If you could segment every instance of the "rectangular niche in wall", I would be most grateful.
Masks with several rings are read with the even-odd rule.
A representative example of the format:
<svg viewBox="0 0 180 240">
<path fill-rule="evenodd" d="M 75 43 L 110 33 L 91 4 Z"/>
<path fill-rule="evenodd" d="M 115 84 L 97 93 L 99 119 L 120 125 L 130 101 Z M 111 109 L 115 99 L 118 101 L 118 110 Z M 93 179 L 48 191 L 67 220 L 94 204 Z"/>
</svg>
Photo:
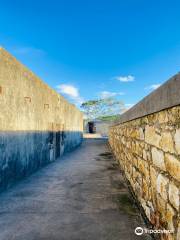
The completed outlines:
<svg viewBox="0 0 180 240">
<path fill-rule="evenodd" d="M 27 103 L 31 103 L 31 98 L 29 97 L 24 97 L 24 102 Z"/>
<path fill-rule="evenodd" d="M 44 109 L 49 109 L 49 104 L 44 104 Z"/>
</svg>

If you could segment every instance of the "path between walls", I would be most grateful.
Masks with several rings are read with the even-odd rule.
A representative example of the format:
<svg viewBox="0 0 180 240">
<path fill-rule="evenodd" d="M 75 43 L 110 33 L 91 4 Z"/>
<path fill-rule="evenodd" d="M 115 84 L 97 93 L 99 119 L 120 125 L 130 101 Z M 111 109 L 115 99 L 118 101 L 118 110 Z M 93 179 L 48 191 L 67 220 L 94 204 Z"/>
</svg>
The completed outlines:
<svg viewBox="0 0 180 240">
<path fill-rule="evenodd" d="M 81 147 L 67 154 L 57 161 L 47 166 L 0 195 L 0 240 L 87 240 L 129 240 L 152 239 L 147 235 L 135 236 L 134 229 L 139 226 L 143 227 L 145 226 L 141 217 L 138 211 L 134 205 L 125 182 L 116 163 L 113 159 L 105 139 L 85 139 Z"/>
</svg>

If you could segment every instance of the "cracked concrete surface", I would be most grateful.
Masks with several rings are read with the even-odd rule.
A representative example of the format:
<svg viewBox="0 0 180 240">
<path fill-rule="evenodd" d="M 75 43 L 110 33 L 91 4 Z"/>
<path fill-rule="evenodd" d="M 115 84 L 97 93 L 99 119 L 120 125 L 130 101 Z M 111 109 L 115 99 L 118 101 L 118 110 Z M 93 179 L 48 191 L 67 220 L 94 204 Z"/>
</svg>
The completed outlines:
<svg viewBox="0 0 180 240">
<path fill-rule="evenodd" d="M 57 161 L 47 166 L 0 195 L 0 240 L 97 240 L 129 240 L 152 239 L 148 236 L 135 236 L 134 229 L 138 226 L 145 226 L 138 211 L 134 205 L 125 183 L 116 163 L 114 161 L 111 154 L 108 149 L 106 140 L 92 139 L 88 139 L 83 142 L 81 147 L 72 152 L 67 154 Z"/>
</svg>

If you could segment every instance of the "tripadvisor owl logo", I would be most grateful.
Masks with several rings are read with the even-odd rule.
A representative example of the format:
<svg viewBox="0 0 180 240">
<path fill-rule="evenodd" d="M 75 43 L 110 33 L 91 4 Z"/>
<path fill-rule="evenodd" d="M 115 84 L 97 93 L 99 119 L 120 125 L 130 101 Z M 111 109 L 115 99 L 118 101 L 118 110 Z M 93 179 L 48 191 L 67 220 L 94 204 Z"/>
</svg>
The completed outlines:
<svg viewBox="0 0 180 240">
<path fill-rule="evenodd" d="M 141 227 L 136 227 L 135 232 L 136 235 L 142 235 L 143 233 L 143 228 Z"/>
<path fill-rule="evenodd" d="M 160 229 L 149 229 L 140 227 L 136 227 L 135 230 L 135 234 L 141 236 L 139 235 L 146 234 L 169 234 L 174 233 L 174 230 Z"/>
</svg>

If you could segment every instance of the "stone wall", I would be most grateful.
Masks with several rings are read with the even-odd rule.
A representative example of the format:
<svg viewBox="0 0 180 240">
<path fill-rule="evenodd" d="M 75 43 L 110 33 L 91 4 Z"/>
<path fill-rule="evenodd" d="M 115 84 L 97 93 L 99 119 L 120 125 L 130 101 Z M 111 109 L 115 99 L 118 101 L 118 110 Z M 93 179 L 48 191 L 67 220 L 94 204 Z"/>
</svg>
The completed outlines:
<svg viewBox="0 0 180 240">
<path fill-rule="evenodd" d="M 80 144 L 82 140 L 83 122 L 83 117 L 81 112 L 73 105 L 68 102 L 60 95 L 53 90 L 30 71 L 5 50 L 0 47 L 0 191 L 4 189 L 16 181 L 30 174 L 36 170 L 59 157 L 65 152 L 70 150 Z"/>
<path fill-rule="evenodd" d="M 128 122 L 123 116 L 123 121 L 111 127 L 109 141 L 112 149 L 133 190 L 147 217 L 154 227 L 156 229 L 161 229 L 172 230 L 175 232 L 171 234 L 161 234 L 161 239 L 180 239 L 180 105 L 172 107 L 134 119 L 128 119 Z M 156 91 L 156 94 L 163 90 L 161 89 Z M 133 112 L 133 107 L 131 110 L 131 117 Z"/>
</svg>

